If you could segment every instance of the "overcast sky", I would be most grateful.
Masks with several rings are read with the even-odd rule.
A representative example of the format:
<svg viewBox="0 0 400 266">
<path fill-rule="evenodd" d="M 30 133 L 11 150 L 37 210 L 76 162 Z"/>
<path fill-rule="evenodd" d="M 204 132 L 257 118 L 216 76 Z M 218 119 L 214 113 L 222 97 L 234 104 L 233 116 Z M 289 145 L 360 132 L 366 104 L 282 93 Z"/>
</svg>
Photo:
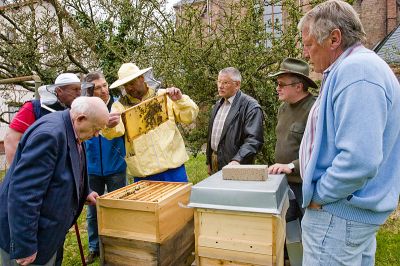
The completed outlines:
<svg viewBox="0 0 400 266">
<path fill-rule="evenodd" d="M 167 0 L 167 9 L 172 9 L 172 6 L 180 0 Z"/>
</svg>

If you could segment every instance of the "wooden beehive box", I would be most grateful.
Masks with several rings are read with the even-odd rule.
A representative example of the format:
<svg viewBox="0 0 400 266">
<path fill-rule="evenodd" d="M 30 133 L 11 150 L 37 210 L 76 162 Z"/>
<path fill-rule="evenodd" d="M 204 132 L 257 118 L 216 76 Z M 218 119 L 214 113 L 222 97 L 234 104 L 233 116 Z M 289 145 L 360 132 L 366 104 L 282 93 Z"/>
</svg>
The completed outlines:
<svg viewBox="0 0 400 266">
<path fill-rule="evenodd" d="M 211 265 L 235 265 L 239 266 L 258 265 L 284 265 L 284 245 L 286 225 L 285 220 L 285 216 L 288 205 L 288 200 L 286 199 L 281 215 L 258 213 L 195 208 L 195 242 L 196 266 Z"/>
<path fill-rule="evenodd" d="M 191 183 L 140 181 L 102 196 L 97 199 L 97 214 L 99 235 L 146 241 L 161 243 L 171 235 L 184 227 L 193 217 L 193 210 L 189 208 L 182 208 L 179 203 L 186 205 L 189 200 L 191 187 Z"/>
<path fill-rule="evenodd" d="M 130 266 L 134 265 L 153 266 L 172 266 L 177 265 L 186 266 L 190 266 L 194 260 L 194 230 L 193 219 L 175 234 L 172 235 L 162 243 L 156 243 L 152 242 L 105 236 L 100 235 L 100 255 L 101 265 L 114 266 Z"/>
<path fill-rule="evenodd" d="M 167 94 L 162 94 L 146 100 L 128 109 L 123 112 L 121 117 L 125 127 L 125 133 L 130 141 L 149 131 L 157 127 L 164 122 L 168 121 Z"/>
<path fill-rule="evenodd" d="M 264 181 L 255 181 L 227 180 L 223 178 L 221 170 L 213 175 L 196 184 L 192 188 L 189 206 L 195 208 L 194 218 L 195 224 L 195 242 L 196 266 L 213 265 L 254 265 L 284 265 L 283 255 L 286 224 L 285 217 L 289 205 L 288 194 L 288 185 L 285 175 L 271 175 Z"/>
</svg>

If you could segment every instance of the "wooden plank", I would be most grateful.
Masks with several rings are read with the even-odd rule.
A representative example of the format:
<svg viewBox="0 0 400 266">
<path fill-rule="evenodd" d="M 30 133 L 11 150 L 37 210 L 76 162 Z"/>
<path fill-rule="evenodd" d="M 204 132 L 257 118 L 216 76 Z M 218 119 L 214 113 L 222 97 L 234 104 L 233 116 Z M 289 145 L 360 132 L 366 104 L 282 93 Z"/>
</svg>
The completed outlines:
<svg viewBox="0 0 400 266">
<path fill-rule="evenodd" d="M 199 210 L 195 208 L 194 213 L 194 226 L 195 226 L 194 230 L 195 240 L 195 254 L 196 254 L 195 258 L 195 262 L 196 266 L 200 265 L 200 262 L 198 254 L 198 242 L 200 225 L 199 221 L 203 218 L 201 218 L 202 212 L 198 211 Z"/>
<path fill-rule="evenodd" d="M 124 187 L 118 189 L 100 196 L 100 198 L 118 198 L 118 195 L 122 195 L 123 193 L 128 191 L 133 188 L 135 188 L 138 184 L 139 183 L 134 183 L 129 185 L 128 185 Z"/>
<path fill-rule="evenodd" d="M 284 238 L 282 242 L 283 243 L 281 243 L 279 248 L 277 248 L 277 253 L 275 258 L 274 259 L 274 264 L 278 266 L 284 266 Z"/>
<path fill-rule="evenodd" d="M 161 243 L 172 234 L 174 234 L 178 231 L 189 221 L 193 218 L 193 208 L 183 208 L 179 206 L 178 201 L 185 205 L 187 205 L 189 201 L 189 191 L 179 191 L 172 199 L 163 201 L 164 204 L 159 204 L 158 215 L 158 222 L 159 230 L 158 241 Z"/>
<path fill-rule="evenodd" d="M 249 253 L 245 252 L 235 251 L 224 249 L 218 249 L 199 246 L 198 249 L 198 255 L 200 258 L 204 257 L 229 261 L 240 263 L 244 263 L 260 265 L 273 265 L 274 260 L 273 256 L 262 254 Z M 199 266 L 204 265 L 200 262 Z"/>
<path fill-rule="evenodd" d="M 148 186 L 148 188 L 146 190 L 140 191 L 137 193 L 130 195 L 129 198 L 131 200 L 142 200 L 142 198 L 152 193 L 157 193 L 158 190 L 164 187 L 164 185 L 162 184 L 156 184 L 154 185 Z"/>
<path fill-rule="evenodd" d="M 155 212 L 157 205 L 156 203 L 148 202 L 143 202 L 131 201 L 115 199 L 106 199 L 98 198 L 96 204 L 101 210 L 106 209 L 110 209 L 110 208 L 114 209 L 127 210 L 138 211 Z"/>
<path fill-rule="evenodd" d="M 126 238 L 135 238 L 140 240 L 151 241 L 156 238 L 156 220 L 154 212 L 125 210 L 109 208 L 103 208 L 99 213 L 98 220 L 101 220 L 101 225 L 98 229 L 100 235 L 104 235 L 120 237 L 126 235 Z"/>
<path fill-rule="evenodd" d="M 273 226 L 274 224 L 273 234 L 274 244 L 273 249 L 273 253 L 275 254 L 279 253 L 279 249 L 283 248 L 282 243 L 284 243 L 286 234 L 286 220 L 285 218 L 287 210 L 289 206 L 288 196 L 284 201 L 283 203 L 282 210 L 280 215 L 274 215 L 274 219 Z"/>
<path fill-rule="evenodd" d="M 164 196 L 160 199 L 159 200 L 159 207 L 161 208 L 165 205 L 169 205 L 170 203 L 170 201 L 176 201 L 176 198 L 178 198 L 182 195 L 187 195 L 189 201 L 191 189 L 192 184 L 190 183 L 181 183 L 180 182 L 181 186 L 175 193 L 163 195 Z"/>
<path fill-rule="evenodd" d="M 180 186 L 175 184 L 171 184 L 171 186 L 165 188 L 164 190 L 157 194 L 153 195 L 147 200 L 152 201 L 160 202 L 163 197 L 167 195 L 173 195 L 179 191 L 180 187 Z"/>
<path fill-rule="evenodd" d="M 100 235 L 100 231 L 99 230 L 99 235 L 106 236 L 124 238 L 134 240 L 147 241 L 156 243 L 157 239 L 155 234 L 144 233 L 138 232 L 133 232 L 125 231 L 110 229 L 103 229 Z"/>
<path fill-rule="evenodd" d="M 199 236 L 198 241 L 198 245 L 200 246 L 214 248 L 234 250 L 239 251 L 253 253 L 263 254 L 270 255 L 274 255 L 272 248 L 273 244 L 272 242 L 266 243 L 268 242 L 257 242 L 249 240 L 235 239 L 230 238 L 228 239 L 224 239 L 220 237 L 203 236 Z"/>
<path fill-rule="evenodd" d="M 194 234 L 193 236 L 194 224 L 192 219 L 178 232 L 170 237 L 162 244 L 152 242 L 126 239 L 122 237 L 116 238 L 117 237 L 100 236 L 100 246 L 103 251 L 100 260 L 106 265 L 155 265 L 159 266 L 170 265 L 191 265 L 194 259 L 193 253 L 194 249 Z"/>
<path fill-rule="evenodd" d="M 111 237 L 104 236 L 100 236 L 100 241 L 104 251 L 104 257 L 101 258 L 105 265 L 157 265 L 157 259 L 159 248 L 155 243 L 150 242 Z"/>
<path fill-rule="evenodd" d="M 183 185 L 185 186 L 180 185 L 178 190 L 178 188 L 174 189 L 176 190 L 171 190 L 166 192 L 161 195 L 160 196 L 158 199 L 159 202 L 162 202 L 173 196 L 177 197 L 182 194 L 186 194 L 189 191 L 191 191 L 191 183 L 187 184 Z"/>
<path fill-rule="evenodd" d="M 144 195 L 137 200 L 146 201 L 151 201 L 150 199 L 161 194 L 165 191 L 169 190 L 169 189 L 175 185 L 168 183 L 167 183 L 159 189 L 155 190 L 150 193 L 148 193 L 145 195 Z"/>
<path fill-rule="evenodd" d="M 207 266 L 258 266 L 258 265 L 246 263 L 243 263 L 235 261 L 231 261 L 219 259 L 215 259 L 204 257 L 200 257 L 199 259 L 199 263 L 195 265 L 204 266 L 202 265 Z"/>
<path fill-rule="evenodd" d="M 195 243 L 194 238 L 194 221 L 192 218 L 185 226 L 174 235 L 159 245 L 161 246 L 159 255 L 160 261 L 160 265 L 164 266 L 171 265 L 185 265 L 190 266 L 194 260 L 194 247 Z"/>
<path fill-rule="evenodd" d="M 272 233 L 273 231 L 272 224 L 273 220 L 272 216 L 254 215 L 249 216 L 242 212 L 226 212 L 220 213 L 216 212 L 212 213 L 207 212 L 203 212 L 200 223 L 200 235 L 225 239 L 240 239 L 244 241 L 252 241 L 256 243 L 273 243 L 273 237 Z"/>
<path fill-rule="evenodd" d="M 141 189 L 133 194 L 123 199 L 130 199 L 132 200 L 140 198 L 142 195 L 146 195 L 151 191 L 156 190 L 164 185 L 160 183 L 157 184 L 151 185 L 149 185 L 142 189 Z"/>
</svg>

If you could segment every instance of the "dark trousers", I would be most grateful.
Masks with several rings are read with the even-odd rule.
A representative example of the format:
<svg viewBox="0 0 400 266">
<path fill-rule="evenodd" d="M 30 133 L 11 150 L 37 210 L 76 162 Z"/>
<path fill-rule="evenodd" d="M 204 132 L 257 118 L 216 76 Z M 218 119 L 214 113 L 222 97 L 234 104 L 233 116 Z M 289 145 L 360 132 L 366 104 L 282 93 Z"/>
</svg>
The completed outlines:
<svg viewBox="0 0 400 266">
<path fill-rule="evenodd" d="M 96 192 L 100 195 L 103 195 L 107 186 L 107 193 L 126 186 L 126 171 L 106 176 L 89 175 L 89 185 L 92 190 Z M 93 252 L 99 252 L 99 241 L 98 232 L 97 215 L 96 206 L 92 205 L 87 205 L 87 215 L 88 237 L 88 242 L 89 250 Z"/>
<path fill-rule="evenodd" d="M 290 189 L 294 192 L 296 199 L 290 200 L 289 203 L 289 207 L 286 214 L 286 222 L 289 222 L 297 219 L 298 217 L 301 222 L 301 220 L 304 214 L 305 210 L 302 206 L 303 197 L 302 194 L 302 183 L 300 183 L 288 182 Z"/>
</svg>

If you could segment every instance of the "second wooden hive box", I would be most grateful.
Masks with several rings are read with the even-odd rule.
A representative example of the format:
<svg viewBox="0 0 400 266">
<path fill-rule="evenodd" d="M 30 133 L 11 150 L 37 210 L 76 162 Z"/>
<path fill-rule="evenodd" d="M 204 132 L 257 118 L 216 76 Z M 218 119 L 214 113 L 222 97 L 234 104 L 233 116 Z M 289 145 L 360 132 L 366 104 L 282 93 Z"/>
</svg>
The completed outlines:
<svg viewBox="0 0 400 266">
<path fill-rule="evenodd" d="M 179 203 L 186 205 L 189 201 L 191 185 L 186 183 L 162 182 L 141 181 L 102 196 L 98 198 L 97 203 L 98 230 L 100 235 L 155 242 L 161 243 L 172 234 L 176 233 L 179 230 L 189 221 L 193 218 L 193 209 L 180 207 Z"/>
</svg>

